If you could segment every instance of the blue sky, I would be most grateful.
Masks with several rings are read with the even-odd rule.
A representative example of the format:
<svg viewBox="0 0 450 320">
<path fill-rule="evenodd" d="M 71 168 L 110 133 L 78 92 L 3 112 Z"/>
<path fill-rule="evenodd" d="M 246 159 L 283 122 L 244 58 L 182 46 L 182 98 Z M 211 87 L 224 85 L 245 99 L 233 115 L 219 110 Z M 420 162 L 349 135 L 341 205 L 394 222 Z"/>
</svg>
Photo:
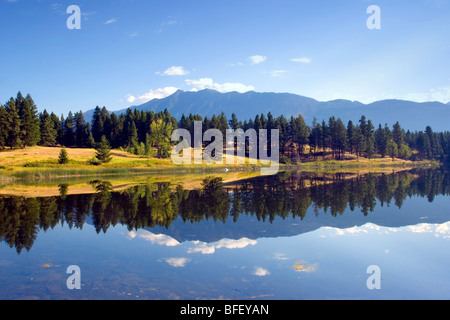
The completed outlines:
<svg viewBox="0 0 450 320">
<path fill-rule="evenodd" d="M 391 98 L 419 101 L 450 102 L 450 0 L 417 0 L 413 1 L 393 0 L 368 1 L 358 0 L 275 0 L 69 0 L 0 0 L 0 102 L 4 103 L 19 91 L 30 93 L 41 111 L 45 108 L 58 114 L 91 109 L 98 105 L 116 110 L 143 103 L 153 98 L 163 98 L 178 89 L 187 91 L 208 88 L 225 92 L 229 91 L 288 92 L 311 97 L 321 101 L 340 99 L 358 100 L 366 103 Z M 70 5 L 78 5 L 81 10 L 81 30 L 68 30 L 66 22 L 71 15 L 65 12 Z M 370 30 L 365 23 L 370 16 L 366 10 L 372 4 L 381 8 L 381 30 Z"/>
</svg>

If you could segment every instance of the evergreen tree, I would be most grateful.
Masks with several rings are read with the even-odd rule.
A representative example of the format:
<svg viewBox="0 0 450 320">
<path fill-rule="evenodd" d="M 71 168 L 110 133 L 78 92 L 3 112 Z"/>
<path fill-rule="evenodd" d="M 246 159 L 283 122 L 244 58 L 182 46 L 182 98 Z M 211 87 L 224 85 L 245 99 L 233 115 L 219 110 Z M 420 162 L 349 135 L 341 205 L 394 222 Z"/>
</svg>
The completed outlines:
<svg viewBox="0 0 450 320">
<path fill-rule="evenodd" d="M 27 145 L 32 146 L 36 145 L 40 140 L 40 122 L 38 110 L 30 94 L 28 94 L 25 99 L 25 100 L 28 104 L 30 106 L 29 113 L 26 139 Z"/>
<path fill-rule="evenodd" d="M 59 155 L 58 162 L 60 164 L 67 164 L 69 160 L 67 151 L 64 147 L 63 150 L 62 148 Z"/>
<path fill-rule="evenodd" d="M 323 150 L 325 157 L 325 152 L 328 145 L 329 137 L 329 129 L 325 121 L 326 120 L 322 120 L 321 131 L 322 129 L 321 136 L 321 145 L 320 145 Z"/>
<path fill-rule="evenodd" d="M 24 99 L 22 95 L 20 90 L 15 101 L 16 106 L 21 122 L 21 139 L 24 147 L 36 145 L 40 139 L 40 123 L 37 112 L 37 109 L 31 96 L 29 95 Z"/>
<path fill-rule="evenodd" d="M 347 141 L 348 151 L 351 153 L 349 154 L 353 154 L 355 149 L 355 127 L 352 121 L 351 120 L 348 122 L 347 129 Z"/>
<path fill-rule="evenodd" d="M 48 147 L 49 146 L 55 146 L 56 144 L 57 132 L 55 128 L 54 127 L 54 123 L 51 116 L 50 115 L 47 111 L 48 110 L 44 110 L 44 111 L 40 116 L 40 130 L 41 132 L 40 137 L 41 135 L 40 145 Z"/>
<path fill-rule="evenodd" d="M 428 135 L 421 131 L 418 136 L 416 144 L 419 154 L 422 159 L 431 159 L 432 157 L 432 153 L 431 144 Z"/>
<path fill-rule="evenodd" d="M 219 125 L 216 129 L 220 130 L 225 138 L 226 135 L 226 130 L 230 129 L 229 128 L 228 121 L 226 116 L 224 112 L 221 112 L 221 113 L 218 118 L 218 121 Z"/>
<path fill-rule="evenodd" d="M 368 120 L 367 125 L 367 129 L 365 138 L 366 140 L 366 148 L 365 152 L 368 159 L 372 158 L 375 153 L 375 142 L 374 131 L 374 127 L 371 121 L 372 120 Z"/>
<path fill-rule="evenodd" d="M 58 118 L 58 116 L 52 112 L 51 115 L 50 114 L 53 124 L 54 128 L 56 132 L 56 144 L 63 145 L 63 125 L 61 122 L 60 118 Z"/>
<path fill-rule="evenodd" d="M 400 122 L 396 122 L 393 127 L 392 134 L 392 138 L 397 145 L 397 146 L 401 146 L 404 143 L 405 139 L 405 133 L 403 129 L 401 127 L 399 123 Z"/>
<path fill-rule="evenodd" d="M 82 111 L 78 111 L 80 112 L 75 113 L 75 121 L 74 119 L 75 125 L 75 138 L 74 136 L 75 143 L 78 148 L 83 148 L 87 147 L 88 143 L 88 139 L 89 135 L 86 129 L 86 124 L 84 116 Z"/>
<path fill-rule="evenodd" d="M 101 117 L 103 124 L 103 128 L 102 135 L 105 135 L 109 141 L 111 137 L 111 118 L 110 114 L 106 108 L 107 107 L 103 107 L 101 111 Z"/>
<path fill-rule="evenodd" d="M 67 147 L 71 147 L 74 146 L 75 142 L 74 127 L 74 122 L 75 120 L 73 115 L 71 111 L 70 111 L 67 118 L 66 118 L 64 122 L 63 135 L 64 133 L 63 140 L 63 145 Z"/>
<path fill-rule="evenodd" d="M 291 117 L 290 124 L 291 130 L 290 128 L 292 142 L 298 146 L 298 154 L 301 155 L 304 151 L 305 146 L 309 143 L 310 129 L 306 124 L 302 115 L 298 115 L 298 117 L 294 118 L 295 117 Z"/>
<path fill-rule="evenodd" d="M 119 117 L 114 113 L 112 113 L 111 118 L 111 146 L 114 148 L 118 148 L 124 144 L 123 141 L 122 137 L 123 131 L 123 123 Z"/>
<path fill-rule="evenodd" d="M 9 131 L 10 130 L 9 126 L 8 115 L 7 111 L 4 106 L 0 104 L 0 149 L 2 149 L 3 150 L 6 146 L 8 141 Z"/>
<path fill-rule="evenodd" d="M 314 154 L 321 148 L 322 134 L 322 129 L 321 124 L 317 122 L 316 118 L 315 117 L 312 124 L 312 128 L 309 140 L 310 140 L 310 152 Z"/>
<path fill-rule="evenodd" d="M 375 132 L 374 139 L 375 137 L 375 148 L 377 153 L 381 155 L 382 159 L 383 158 L 387 155 L 387 143 L 390 138 L 390 132 L 389 128 L 386 123 L 385 128 L 382 128 L 381 123 L 378 128 Z"/>
<path fill-rule="evenodd" d="M 96 158 L 102 163 L 109 163 L 112 159 L 110 152 L 111 148 L 108 140 L 104 134 L 101 138 L 99 143 L 97 143 L 96 150 Z"/>
<path fill-rule="evenodd" d="M 102 111 L 99 106 L 96 106 L 95 110 L 94 111 L 92 122 L 92 133 L 93 137 L 96 142 L 100 142 L 101 139 L 104 134 L 104 120 L 102 116 Z"/>
<path fill-rule="evenodd" d="M 280 154 L 284 155 L 286 151 L 286 146 L 289 141 L 289 125 L 287 119 L 282 115 L 276 119 L 276 127 L 279 131 L 279 141 L 280 145 L 279 148 Z"/>
<path fill-rule="evenodd" d="M 357 126 L 355 131 L 354 140 L 355 151 L 358 158 L 362 156 L 363 153 L 366 148 L 366 142 L 365 137 L 360 126 Z"/>
<path fill-rule="evenodd" d="M 438 138 L 438 135 L 434 133 L 431 127 L 427 125 L 425 133 L 428 137 L 428 139 L 430 143 L 431 152 L 431 156 L 433 159 L 437 159 L 441 158 L 444 154 L 442 146 Z"/>
<path fill-rule="evenodd" d="M 239 121 L 235 113 L 233 113 L 229 122 L 229 125 L 230 129 L 235 130 L 242 128 L 242 122 Z"/>
<path fill-rule="evenodd" d="M 16 148 L 20 148 L 24 145 L 21 139 L 22 135 L 21 126 L 21 122 L 19 114 L 15 104 L 15 101 L 12 97 L 6 106 L 6 110 L 8 115 L 8 127 L 9 131 L 8 135 L 7 144 L 11 149 Z"/>
<path fill-rule="evenodd" d="M 133 120 L 129 125 L 130 127 L 128 131 L 129 133 L 127 146 L 128 150 L 132 153 L 137 153 L 139 145 L 138 134 L 137 128 L 135 123 Z"/>
<path fill-rule="evenodd" d="M 346 149 L 347 149 L 347 129 L 341 119 L 336 120 L 335 129 L 335 147 L 337 151 L 337 155 L 339 159 L 342 159 Z"/>
</svg>

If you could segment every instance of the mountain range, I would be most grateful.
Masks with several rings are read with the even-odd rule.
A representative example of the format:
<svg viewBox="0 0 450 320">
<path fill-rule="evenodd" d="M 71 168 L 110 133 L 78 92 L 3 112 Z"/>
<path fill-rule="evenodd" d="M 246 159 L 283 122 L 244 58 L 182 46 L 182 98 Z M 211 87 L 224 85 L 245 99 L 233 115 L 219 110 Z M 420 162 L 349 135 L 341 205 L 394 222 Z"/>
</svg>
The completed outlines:
<svg viewBox="0 0 450 320">
<path fill-rule="evenodd" d="M 165 98 L 152 100 L 141 105 L 130 107 L 138 110 L 159 112 L 167 109 L 175 118 L 180 119 L 182 115 L 197 114 L 210 117 L 214 114 L 218 115 L 224 111 L 229 119 L 234 112 L 241 121 L 252 119 L 258 114 L 262 113 L 266 115 L 270 112 L 276 117 L 283 115 L 287 118 L 301 114 L 310 125 L 315 117 L 318 121 L 327 120 L 332 116 L 339 118 L 346 124 L 350 119 L 356 124 L 362 115 L 371 120 L 375 126 L 387 124 L 392 127 L 397 121 L 408 131 L 425 130 L 426 126 L 431 126 L 434 131 L 448 131 L 450 127 L 448 123 L 450 116 L 450 102 L 446 104 L 439 102 L 427 102 L 423 103 L 401 100 L 384 100 L 366 104 L 357 101 L 337 100 L 323 102 L 299 95 L 288 93 L 254 92 L 238 93 L 239 92 L 222 93 L 208 89 L 195 92 L 187 92 L 180 90 Z M 85 113 L 86 119 L 92 119 L 93 109 Z M 117 114 L 125 113 L 126 109 L 114 112 Z"/>
</svg>

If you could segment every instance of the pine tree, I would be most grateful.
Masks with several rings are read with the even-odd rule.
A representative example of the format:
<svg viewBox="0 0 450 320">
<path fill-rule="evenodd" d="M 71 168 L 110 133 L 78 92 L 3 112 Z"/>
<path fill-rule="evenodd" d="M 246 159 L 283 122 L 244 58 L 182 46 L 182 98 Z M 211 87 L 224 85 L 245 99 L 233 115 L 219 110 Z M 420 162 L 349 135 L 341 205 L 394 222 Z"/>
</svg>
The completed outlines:
<svg viewBox="0 0 450 320">
<path fill-rule="evenodd" d="M 57 132 L 55 128 L 54 127 L 54 123 L 51 116 L 50 115 L 47 111 L 48 110 L 44 110 L 44 111 L 40 116 L 40 132 L 41 130 L 40 139 L 40 145 L 45 146 L 55 146 L 56 144 Z"/>
<path fill-rule="evenodd" d="M 103 107 L 101 112 L 101 116 L 103 124 L 103 130 L 102 135 L 104 135 L 108 138 L 108 142 L 111 137 L 111 117 L 109 111 L 105 108 L 107 107 Z"/>
<path fill-rule="evenodd" d="M 7 144 L 11 149 L 16 148 L 21 148 L 23 144 L 21 139 L 22 135 L 21 127 L 21 123 L 19 114 L 15 104 L 15 101 L 12 97 L 6 106 L 6 110 L 8 115 L 8 127 L 9 131 L 8 135 Z"/>
<path fill-rule="evenodd" d="M 382 159 L 383 157 L 384 159 L 387 154 L 387 143 L 390 138 L 390 130 L 386 123 L 385 128 L 382 128 L 381 124 L 380 124 L 374 135 L 375 139 L 375 148 L 377 153 L 381 155 Z"/>
<path fill-rule="evenodd" d="M 298 155 L 301 155 L 303 153 L 305 146 L 309 143 L 310 129 L 306 124 L 302 115 L 298 115 L 298 117 L 294 118 L 295 117 L 291 117 L 290 122 L 291 129 L 290 130 L 291 134 L 292 142 L 298 146 Z"/>
<path fill-rule="evenodd" d="M 288 139 L 288 129 L 289 127 L 288 122 L 285 116 L 282 115 L 276 119 L 276 127 L 279 131 L 279 137 L 280 149 L 279 147 L 280 154 L 284 155 L 286 152 L 286 146 L 289 140 Z M 309 136 L 308 139 L 309 141 Z"/>
<path fill-rule="evenodd" d="M 418 136 L 416 143 L 419 154 L 422 159 L 431 159 L 432 157 L 432 153 L 431 144 L 428 135 L 421 131 Z"/>
<path fill-rule="evenodd" d="M 336 122 L 335 133 L 336 137 L 335 138 L 335 146 L 338 152 L 338 159 L 342 159 L 344 155 L 347 148 L 347 129 L 341 119 L 337 118 L 339 119 Z"/>
<path fill-rule="evenodd" d="M 354 144 L 355 136 L 355 128 L 353 123 L 351 120 L 348 122 L 347 129 L 347 140 L 348 152 L 349 150 L 350 154 L 353 154 L 355 149 L 355 142 Z"/>
<path fill-rule="evenodd" d="M 50 116 L 52 120 L 54 129 L 55 129 L 56 133 L 56 144 L 63 145 L 63 126 L 60 119 L 57 115 L 52 112 Z"/>
<path fill-rule="evenodd" d="M 40 123 L 36 107 L 33 100 L 29 94 L 25 99 L 22 95 L 20 90 L 15 101 L 17 110 L 20 117 L 21 123 L 21 139 L 23 143 L 23 147 L 32 146 L 36 145 L 40 140 Z"/>
<path fill-rule="evenodd" d="M 322 128 L 320 123 L 318 123 L 316 118 L 313 119 L 311 134 L 309 139 L 310 141 L 310 153 L 316 154 L 321 147 L 322 135 Z"/>
<path fill-rule="evenodd" d="M 374 131 L 374 127 L 370 119 L 367 123 L 366 136 L 365 135 L 366 143 L 366 147 L 365 152 L 368 159 L 372 158 L 375 153 L 375 142 Z"/>
<path fill-rule="evenodd" d="M 109 163 L 112 159 L 110 152 L 111 148 L 109 142 L 104 134 L 101 138 L 99 143 L 97 143 L 96 152 L 96 158 L 102 163 Z"/>
<path fill-rule="evenodd" d="M 111 137 L 110 142 L 111 140 L 111 146 L 114 148 L 118 148 L 123 145 L 123 140 L 122 136 L 123 130 L 123 122 L 120 120 L 124 118 L 120 118 L 114 113 L 112 113 L 111 118 Z"/>
<path fill-rule="evenodd" d="M 393 127 L 392 134 L 392 138 L 397 145 L 397 146 L 401 146 L 404 142 L 405 138 L 405 133 L 403 129 L 401 127 L 399 123 L 400 122 L 396 122 Z"/>
<path fill-rule="evenodd" d="M 102 135 L 104 135 L 104 121 L 102 115 L 102 111 L 99 106 L 96 106 L 93 117 L 92 122 L 92 133 L 93 137 L 96 142 L 100 142 Z"/>
<path fill-rule="evenodd" d="M 2 149 L 2 150 L 6 147 L 8 139 L 9 131 L 9 127 L 8 114 L 4 106 L 0 104 L 0 149 Z"/>
<path fill-rule="evenodd" d="M 128 130 L 129 134 L 128 138 L 127 147 L 130 152 L 135 153 L 137 152 L 139 145 L 139 141 L 137 127 L 134 121 L 133 121 L 129 124 L 130 128 Z"/>
<path fill-rule="evenodd" d="M 364 135 L 360 126 L 357 126 L 355 131 L 354 140 L 355 151 L 358 158 L 362 156 L 362 154 L 366 148 L 366 143 Z"/>
<path fill-rule="evenodd" d="M 229 121 L 229 125 L 230 129 L 235 130 L 242 128 L 242 124 L 238 119 L 235 113 L 234 112 L 231 116 L 231 120 Z"/>
<path fill-rule="evenodd" d="M 67 151 L 64 147 L 63 150 L 62 148 L 59 155 L 58 162 L 60 164 L 67 164 L 69 160 Z"/>
<path fill-rule="evenodd" d="M 74 146 L 75 142 L 74 127 L 74 118 L 72 112 L 70 111 L 67 118 L 66 118 L 64 122 L 64 126 L 63 135 L 64 133 L 63 142 L 64 146 L 69 147 L 70 147 Z"/>
<path fill-rule="evenodd" d="M 28 94 L 25 99 L 28 103 L 30 107 L 30 120 L 27 127 L 28 129 L 28 142 L 30 146 L 33 146 L 37 144 L 40 140 L 40 122 L 38 110 L 30 94 Z"/>
</svg>

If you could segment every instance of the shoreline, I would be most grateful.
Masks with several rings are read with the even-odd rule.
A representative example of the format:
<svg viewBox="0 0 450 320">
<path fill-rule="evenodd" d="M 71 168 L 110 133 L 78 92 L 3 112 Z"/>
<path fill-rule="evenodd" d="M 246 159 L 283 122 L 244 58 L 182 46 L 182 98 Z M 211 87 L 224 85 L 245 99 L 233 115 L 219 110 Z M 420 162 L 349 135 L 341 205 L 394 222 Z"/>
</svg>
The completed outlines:
<svg viewBox="0 0 450 320">
<path fill-rule="evenodd" d="M 257 176 L 261 174 L 261 169 L 266 167 L 261 165 L 239 164 L 230 165 L 226 164 L 178 165 L 173 164 L 170 159 L 160 159 L 149 157 L 140 157 L 118 150 L 111 150 L 113 159 L 110 163 L 99 166 L 89 165 L 87 161 L 95 155 L 95 149 L 67 149 L 71 161 L 65 165 L 57 165 L 57 156 L 62 148 L 33 147 L 19 150 L 7 150 L 0 153 L 0 185 L 22 182 L 44 184 L 57 180 L 82 180 L 99 178 L 105 180 L 120 177 L 135 178 L 169 176 L 204 176 L 211 175 L 231 177 L 238 174 Z M 278 172 L 291 171 L 305 171 L 319 173 L 346 173 L 393 172 L 421 168 L 440 167 L 440 163 L 436 161 L 410 161 L 397 159 L 393 162 L 391 158 L 357 159 L 350 159 L 344 160 L 321 159 L 313 160 L 305 160 L 295 164 L 279 164 Z"/>
</svg>

